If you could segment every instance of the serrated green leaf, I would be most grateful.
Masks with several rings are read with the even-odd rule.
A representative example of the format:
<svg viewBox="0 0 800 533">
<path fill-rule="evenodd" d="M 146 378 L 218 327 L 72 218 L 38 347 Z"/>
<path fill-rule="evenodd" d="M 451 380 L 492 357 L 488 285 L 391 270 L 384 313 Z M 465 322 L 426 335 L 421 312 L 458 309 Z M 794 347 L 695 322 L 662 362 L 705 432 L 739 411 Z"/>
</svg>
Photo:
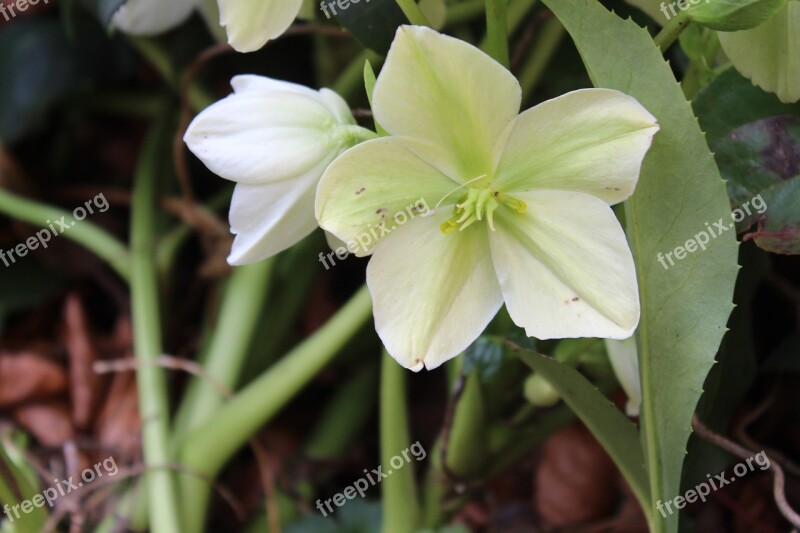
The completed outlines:
<svg viewBox="0 0 800 533">
<path fill-rule="evenodd" d="M 658 262 L 658 255 L 670 252 L 704 229 L 706 223 L 731 217 L 725 187 L 698 124 L 671 71 L 647 32 L 631 21 L 622 21 L 594 0 L 544 0 L 573 37 L 595 86 L 620 90 L 637 98 L 658 120 L 661 128 L 644 162 L 636 193 L 625 205 L 628 236 L 637 266 L 642 312 L 637 338 L 643 394 L 642 417 L 642 437 L 649 474 L 652 501 L 671 499 L 679 495 L 681 471 L 691 427 L 691 419 L 732 309 L 732 294 L 737 272 L 737 243 L 732 231 L 713 239 L 706 250 L 691 254 L 667 269 Z M 663 519 L 651 505 L 646 511 L 652 518 L 652 531 L 677 531 L 678 514 Z"/>
<path fill-rule="evenodd" d="M 594 435 L 619 468 L 642 506 L 646 509 L 650 507 L 650 501 L 647 474 L 644 467 L 644 457 L 639 441 L 639 434 L 634 424 L 623 415 L 610 400 L 600 393 L 595 386 L 579 372 L 570 366 L 543 355 L 518 348 L 520 358 L 537 373 L 545 377 L 566 403 Z"/>
<path fill-rule="evenodd" d="M 771 252 L 793 254 L 800 253 L 800 104 L 784 104 L 774 95 L 760 90 L 732 69 L 728 69 L 698 95 L 693 105 L 703 126 L 708 132 L 708 143 L 714 153 L 723 176 L 728 182 L 728 190 L 732 206 L 739 206 L 741 217 L 737 219 L 737 226 L 741 232 L 758 222 L 758 229 L 750 235 L 759 247 Z"/>
</svg>

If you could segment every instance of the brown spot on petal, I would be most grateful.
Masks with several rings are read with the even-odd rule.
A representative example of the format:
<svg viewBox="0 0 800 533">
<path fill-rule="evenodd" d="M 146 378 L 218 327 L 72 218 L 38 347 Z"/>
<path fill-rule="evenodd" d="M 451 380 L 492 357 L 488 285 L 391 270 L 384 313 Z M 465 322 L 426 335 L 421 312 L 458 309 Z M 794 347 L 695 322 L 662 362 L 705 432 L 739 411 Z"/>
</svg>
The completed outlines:
<svg viewBox="0 0 800 533">
<path fill-rule="evenodd" d="M 366 189 L 367 188 L 363 187 L 359 189 L 358 189 L 355 194 L 358 195 L 362 194 Z"/>
</svg>

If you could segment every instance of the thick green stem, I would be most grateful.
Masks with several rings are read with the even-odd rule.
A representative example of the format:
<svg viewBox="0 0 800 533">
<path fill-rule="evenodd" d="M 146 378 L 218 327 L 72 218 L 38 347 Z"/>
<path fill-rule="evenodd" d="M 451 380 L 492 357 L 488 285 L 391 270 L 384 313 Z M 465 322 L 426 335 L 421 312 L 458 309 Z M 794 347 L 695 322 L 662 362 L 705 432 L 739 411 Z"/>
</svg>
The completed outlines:
<svg viewBox="0 0 800 533">
<path fill-rule="evenodd" d="M 135 356 L 139 365 L 136 372 L 142 428 L 143 456 L 148 471 L 144 478 L 149 502 L 151 531 L 158 533 L 173 533 L 181 530 L 180 507 L 173 474 L 169 468 L 172 460 L 169 426 L 169 410 L 165 372 L 152 362 L 162 355 L 160 317 L 155 257 L 155 226 L 154 222 L 158 167 L 163 159 L 163 147 L 169 146 L 169 131 L 165 124 L 159 124 L 149 136 L 143 148 L 134 186 L 131 228 L 131 298 Z"/>
<path fill-rule="evenodd" d="M 508 68 L 509 62 L 507 7 L 506 0 L 486 0 L 486 16 L 487 34 L 485 51 L 501 64 Z"/>
<path fill-rule="evenodd" d="M 269 293 L 269 287 L 274 264 L 274 257 L 258 263 L 236 268 L 228 281 L 213 334 L 201 357 L 201 363 L 206 374 L 213 379 L 214 383 L 202 377 L 194 377 L 187 390 L 176 418 L 175 435 L 182 435 L 204 422 L 224 403 L 225 399 L 216 384 L 232 391 L 236 386 L 252 341 L 261 318 L 263 309 Z"/>
<path fill-rule="evenodd" d="M 363 286 L 336 315 L 317 332 L 294 349 L 265 373 L 237 394 L 234 398 L 224 405 L 208 420 L 190 432 L 181 448 L 180 460 L 188 471 L 213 478 L 229 459 L 266 423 L 276 414 L 323 368 L 328 364 L 344 345 L 361 327 L 371 315 L 371 300 L 367 289 Z M 207 501 L 208 484 L 194 476 L 184 476 L 182 486 L 184 503 L 196 509 L 205 509 Z"/>
<path fill-rule="evenodd" d="M 429 22 L 419 7 L 415 0 L 396 0 L 397 4 L 401 9 L 411 24 L 422 26 L 430 26 Z"/>
<path fill-rule="evenodd" d="M 81 245 L 105 261 L 124 279 L 128 280 L 130 276 L 130 258 L 127 248 L 109 233 L 88 220 L 78 221 L 73 217 L 73 213 L 60 208 L 37 202 L 15 194 L 0 188 L 0 213 L 46 230 L 51 238 L 53 233 L 47 228 L 51 225 L 64 233 L 56 233 Z M 56 221 L 65 222 L 66 229 L 62 228 Z"/>
<path fill-rule="evenodd" d="M 409 447 L 411 438 L 409 434 L 405 384 L 407 371 L 390 356 L 384 352 L 381 375 L 380 400 L 380 453 L 382 468 L 387 472 L 391 467 L 391 475 L 381 482 L 383 509 L 383 533 L 414 533 L 419 523 L 420 514 L 413 469 L 408 464 L 398 470 L 390 466 L 391 459 Z"/>
<path fill-rule="evenodd" d="M 664 52 L 675 42 L 683 31 L 691 22 L 689 12 L 680 10 L 677 15 L 668 21 L 668 22 L 656 36 L 654 39 L 655 44 Z"/>
</svg>

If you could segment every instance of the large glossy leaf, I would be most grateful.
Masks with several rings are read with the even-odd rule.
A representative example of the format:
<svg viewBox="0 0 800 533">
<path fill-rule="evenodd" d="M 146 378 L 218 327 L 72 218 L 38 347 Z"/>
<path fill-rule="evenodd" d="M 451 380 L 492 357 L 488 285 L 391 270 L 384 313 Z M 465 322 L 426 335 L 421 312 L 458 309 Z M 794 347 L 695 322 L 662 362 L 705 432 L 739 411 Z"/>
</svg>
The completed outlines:
<svg viewBox="0 0 800 533">
<path fill-rule="evenodd" d="M 645 30 L 612 14 L 594 0 L 545 0 L 573 37 L 595 86 L 617 89 L 636 97 L 658 120 L 661 128 L 644 163 L 636 193 L 625 205 L 627 230 L 637 266 L 643 312 L 637 334 L 642 382 L 642 438 L 649 470 L 652 501 L 671 499 L 679 495 L 681 470 L 691 426 L 691 419 L 733 307 L 732 294 L 737 272 L 737 243 L 731 230 L 712 240 L 704 251 L 698 249 L 667 269 L 659 263 L 658 256 L 672 251 L 719 219 L 731 220 L 724 184 L 695 117 L 669 67 Z M 653 531 L 677 531 L 677 514 L 663 518 L 650 507 Z"/>
<path fill-rule="evenodd" d="M 723 176 L 727 181 L 732 207 L 742 206 L 738 228 L 742 231 L 757 223 L 757 230 L 751 234 L 758 246 L 771 252 L 796 254 L 800 252 L 800 104 L 783 104 L 775 95 L 763 92 L 730 68 L 698 95 L 694 103 L 701 125 L 708 133 L 708 143 L 714 153 Z M 755 203 L 753 197 L 760 197 Z"/>
<path fill-rule="evenodd" d="M 523 361 L 549 382 L 559 395 L 591 431 L 617 465 L 641 503 L 645 508 L 649 507 L 649 491 L 642 450 L 639 443 L 639 434 L 635 425 L 585 377 L 573 367 L 546 356 L 515 347 Z"/>
</svg>

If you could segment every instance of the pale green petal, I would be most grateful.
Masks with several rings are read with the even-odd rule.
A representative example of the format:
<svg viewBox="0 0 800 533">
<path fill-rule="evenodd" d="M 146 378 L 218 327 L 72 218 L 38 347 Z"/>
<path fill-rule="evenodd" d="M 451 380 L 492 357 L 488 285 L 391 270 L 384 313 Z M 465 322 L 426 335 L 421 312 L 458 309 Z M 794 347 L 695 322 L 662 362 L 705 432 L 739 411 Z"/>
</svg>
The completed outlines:
<svg viewBox="0 0 800 533">
<path fill-rule="evenodd" d="M 128 0 L 113 16 L 112 22 L 115 27 L 128 34 L 146 36 L 156 35 L 176 27 L 185 21 L 199 5 L 198 0 Z"/>
<path fill-rule="evenodd" d="M 527 205 L 526 213 L 521 214 L 506 208 L 499 208 L 494 214 L 497 231 L 489 233 L 493 259 L 508 310 L 515 323 L 525 329 L 528 335 L 540 339 L 590 337 L 623 339 L 631 336 L 639 321 L 640 310 L 634 262 L 623 231 L 609 206 L 600 199 L 584 193 L 546 190 L 517 194 Z"/>
<path fill-rule="evenodd" d="M 520 114 L 498 168 L 494 187 L 501 191 L 510 192 L 538 189 L 554 189 L 589 193 L 611 204 L 623 201 L 633 193 L 644 157 L 658 128 L 655 118 L 634 98 L 617 91 L 605 89 L 585 89 L 572 92 L 545 102 Z"/>
<path fill-rule="evenodd" d="M 298 14 L 303 0 L 218 0 L 220 11 L 220 23 L 226 28 L 229 44 L 239 52 L 250 52 L 258 50 L 270 40 L 278 37 L 286 31 Z"/>
<path fill-rule="evenodd" d="M 521 94 L 519 84 L 509 71 L 474 46 L 424 27 L 402 26 L 398 31 L 374 89 L 373 108 L 377 120 L 389 133 L 404 140 L 417 155 L 453 179 L 463 182 L 493 172 L 511 124 L 519 110 Z"/>
<path fill-rule="evenodd" d="M 377 247 L 367 269 L 367 281 L 373 301 L 376 329 L 388 352 L 402 365 L 415 371 L 435 368 L 463 351 L 480 335 L 502 305 L 502 298 L 492 264 L 485 225 L 471 227 L 462 232 L 445 235 L 438 228 L 451 214 L 442 212 L 427 218 L 414 219 L 391 234 Z"/>
<path fill-rule="evenodd" d="M 194 119 L 186 132 L 185 141 L 194 154 L 204 162 L 208 168 L 221 177 L 240 183 L 263 183 L 291 178 L 303 174 L 323 160 L 345 148 L 345 139 L 335 134 L 338 122 L 318 93 L 311 91 L 260 91 L 251 89 L 227 97 L 207 108 Z"/>
<path fill-rule="evenodd" d="M 718 32 L 721 45 L 736 69 L 764 90 L 776 94 L 783 102 L 792 103 L 800 100 L 800 1 L 790 0 L 785 7 L 771 19 L 758 27 L 744 31 L 728 33 Z"/>
<path fill-rule="evenodd" d="M 458 198 L 458 194 L 449 194 L 460 186 L 410 152 L 396 139 L 385 137 L 363 143 L 352 148 L 343 154 L 330 165 L 323 176 L 317 192 L 316 215 L 321 227 L 331 232 L 348 244 L 358 243 L 348 248 L 359 256 L 369 255 L 381 237 L 380 225 L 385 222 L 385 229 L 390 229 L 407 216 L 417 218 L 421 217 L 441 201 L 441 210 L 452 214 L 452 205 Z"/>
<path fill-rule="evenodd" d="M 638 355 L 635 337 L 622 340 L 606 339 L 605 343 L 610 362 L 613 370 L 628 398 L 626 409 L 626 414 L 633 417 L 639 416 L 641 401 L 641 385 L 638 361 Z"/>
<path fill-rule="evenodd" d="M 242 265 L 256 262 L 277 254 L 291 247 L 312 232 L 317 226 L 313 213 L 316 185 L 329 160 L 327 160 L 297 178 L 262 184 L 237 184 L 234 190 L 229 214 L 232 233 L 236 236 L 228 260 L 231 265 Z"/>
</svg>

